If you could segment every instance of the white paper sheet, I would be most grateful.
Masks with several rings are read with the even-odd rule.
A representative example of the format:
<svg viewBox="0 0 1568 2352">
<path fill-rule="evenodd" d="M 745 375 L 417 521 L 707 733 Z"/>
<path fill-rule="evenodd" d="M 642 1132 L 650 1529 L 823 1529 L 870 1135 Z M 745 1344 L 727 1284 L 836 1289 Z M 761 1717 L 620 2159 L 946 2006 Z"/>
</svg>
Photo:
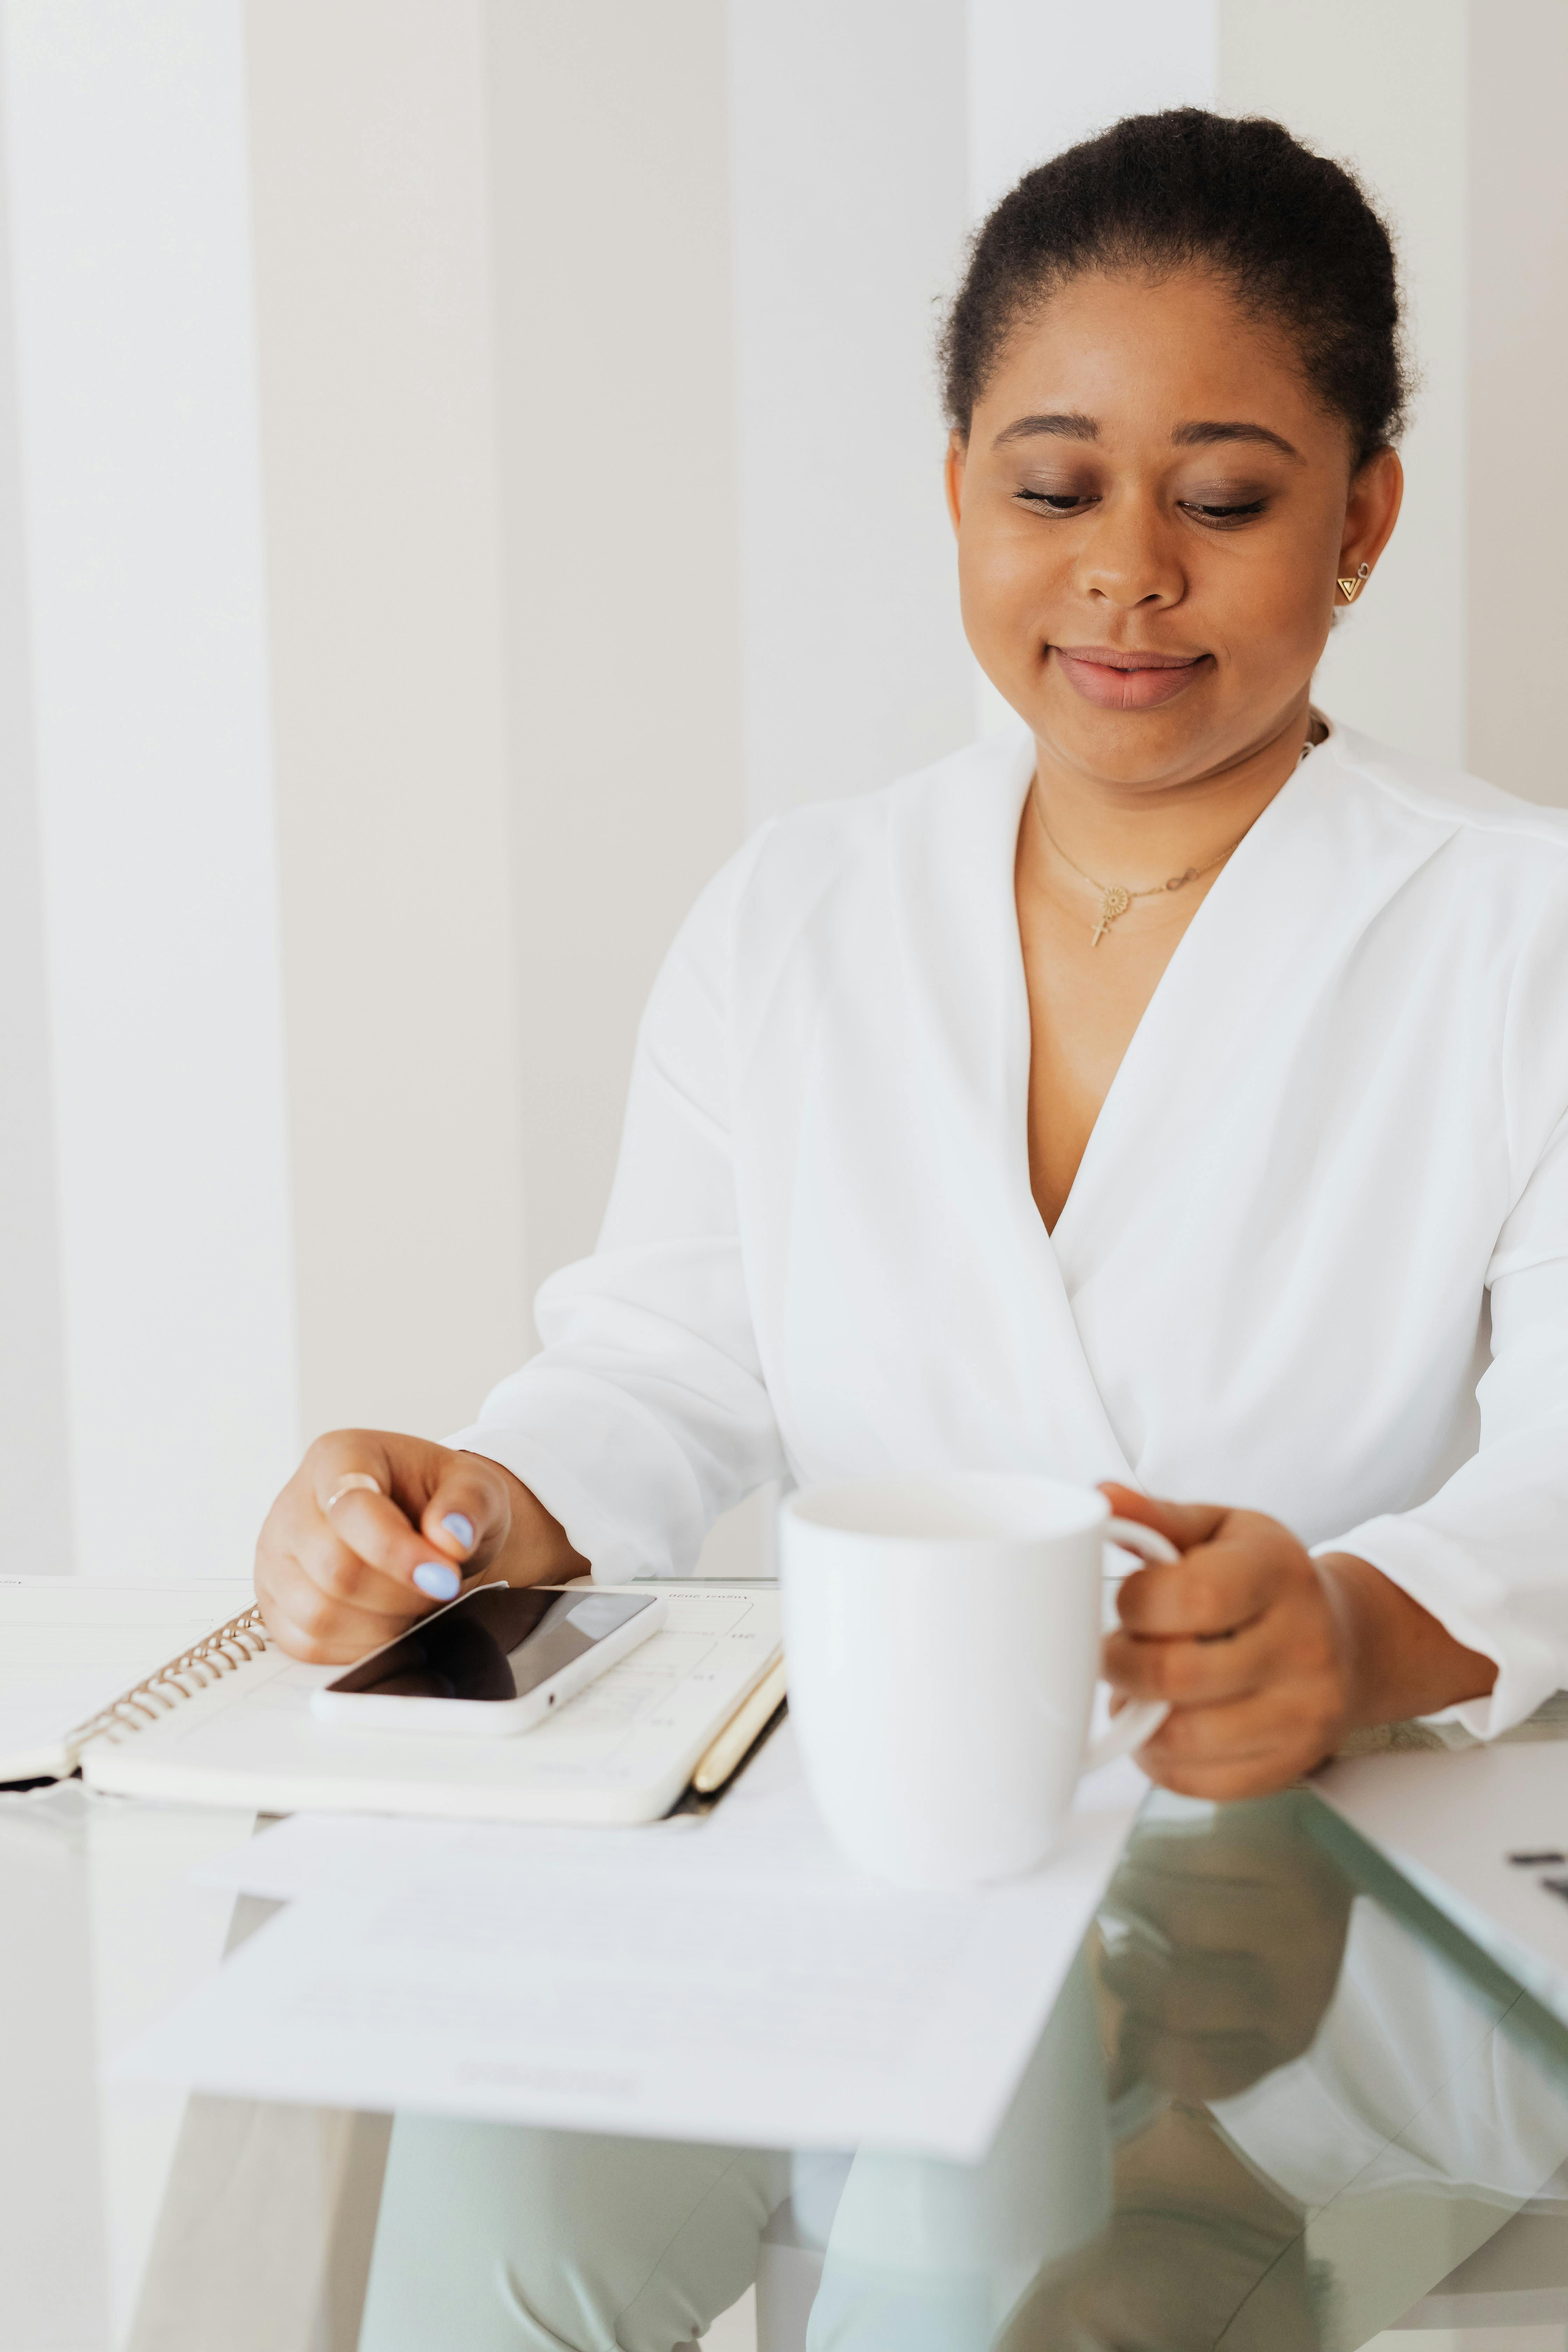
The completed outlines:
<svg viewBox="0 0 1568 2352">
<path fill-rule="evenodd" d="M 628 1830 L 479 1823 L 407 1817 L 302 1812 L 279 1821 L 215 1857 L 191 1874 L 197 1885 L 285 1901 L 340 1894 L 349 1887 L 386 1890 L 431 1867 L 471 1865 L 489 1872 L 526 1870 L 539 1864 L 615 1871 L 664 1866 L 658 1857 L 662 1841 L 731 1829 L 750 1820 L 758 1803 L 800 1785 L 802 1775 L 792 1727 L 786 1720 L 752 1758 L 712 1812 L 678 1814 Z"/>
<path fill-rule="evenodd" d="M 762 1795 L 693 1835 L 584 1840 L 602 1859 L 544 1851 L 535 1832 L 382 1823 L 380 1864 L 321 1893 L 321 1866 L 333 1833 L 320 1822 L 278 1832 L 270 1892 L 289 1879 L 304 1895 L 121 2063 L 126 2074 L 179 2080 L 210 2092 L 750 2145 L 836 2148 L 872 2146 L 973 2161 L 988 2147 L 1119 1853 L 1131 1816 L 1108 1811 L 1075 1816 L 1054 1861 L 1030 1879 L 971 1895 L 905 1894 L 859 1875 L 833 1851 L 797 1783 Z"/>
<path fill-rule="evenodd" d="M 614 1854 L 634 1870 L 670 1836 L 692 1835 L 704 1826 L 699 1817 L 685 1814 L 634 1830 L 561 1828 L 465 1822 L 408 1817 L 300 1813 L 287 1818 L 204 1864 L 192 1876 L 197 1885 L 288 1902 L 354 1891 L 388 1891 L 410 1876 L 470 1865 L 484 1872 L 523 1872 L 538 1866 L 604 1868 Z"/>
</svg>

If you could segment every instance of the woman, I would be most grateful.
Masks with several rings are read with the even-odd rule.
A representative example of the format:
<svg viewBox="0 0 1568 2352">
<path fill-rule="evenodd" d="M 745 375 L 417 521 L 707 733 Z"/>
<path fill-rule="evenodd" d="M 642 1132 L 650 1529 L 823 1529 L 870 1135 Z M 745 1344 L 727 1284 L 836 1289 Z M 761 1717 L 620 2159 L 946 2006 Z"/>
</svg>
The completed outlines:
<svg viewBox="0 0 1568 2352">
<path fill-rule="evenodd" d="M 982 229 L 945 334 L 948 481 L 969 641 L 1024 727 L 882 792 L 797 814 L 758 833 L 698 902 L 658 982 L 642 1028 L 616 1188 L 596 1255 L 551 1280 L 537 1305 L 545 1351 L 500 1387 L 453 1446 L 364 1431 L 319 1440 L 266 1522 L 257 1579 L 269 1627 L 299 1656 L 336 1661 L 372 1647 L 480 1567 L 516 1580 L 688 1570 L 710 1519 L 758 1484 L 942 1465 L 1106 1480 L 1114 1507 L 1165 1531 L 1184 1558 L 1128 1579 L 1105 1669 L 1119 1692 L 1173 1702 L 1140 1760 L 1171 1789 L 1226 1799 L 1279 1788 L 1363 1724 L 1450 1712 L 1482 1737 L 1517 1722 L 1568 1675 L 1568 819 L 1369 742 L 1313 712 L 1310 685 L 1337 608 L 1366 593 L 1399 512 L 1402 377 L 1394 265 L 1384 229 L 1353 181 L 1273 125 L 1184 111 L 1131 121 L 1028 174 Z"/>
</svg>

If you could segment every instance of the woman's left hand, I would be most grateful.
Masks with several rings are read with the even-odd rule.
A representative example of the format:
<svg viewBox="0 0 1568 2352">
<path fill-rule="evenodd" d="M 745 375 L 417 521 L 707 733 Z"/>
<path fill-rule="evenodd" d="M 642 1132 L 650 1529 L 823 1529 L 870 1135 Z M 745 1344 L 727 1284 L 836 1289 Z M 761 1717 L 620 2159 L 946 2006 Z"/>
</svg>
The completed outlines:
<svg viewBox="0 0 1568 2352">
<path fill-rule="evenodd" d="M 1172 1713 L 1139 1752 L 1139 1761 L 1155 1781 L 1182 1793 L 1220 1801 L 1269 1794 L 1333 1754 L 1348 1728 L 1425 1716 L 1490 1692 L 1497 1675 L 1496 1661 L 1460 1643 L 1433 1614 L 1368 1562 L 1348 1552 L 1313 1558 L 1284 1525 L 1258 1512 L 1157 1501 L 1117 1484 L 1103 1486 L 1115 1513 L 1158 1529 L 1182 1550 L 1180 1561 L 1142 1568 L 1119 1588 L 1120 1629 L 1105 1644 L 1104 1672 L 1124 1697 L 1166 1699 Z"/>
<path fill-rule="evenodd" d="M 1120 1628 L 1105 1643 L 1105 1673 L 1117 1691 L 1131 1699 L 1165 1699 L 1172 1713 L 1138 1754 L 1151 1778 L 1173 1790 L 1225 1801 L 1269 1793 L 1289 1783 L 1333 1751 L 1351 1718 L 1353 1699 L 1352 1638 L 1345 1607 L 1331 1575 L 1281 1523 L 1257 1512 L 1160 1502 L 1121 1486 L 1105 1486 L 1114 1512 L 1160 1530 L 1183 1551 L 1179 1563 L 1150 1566 L 1128 1577 L 1120 1588 Z"/>
</svg>

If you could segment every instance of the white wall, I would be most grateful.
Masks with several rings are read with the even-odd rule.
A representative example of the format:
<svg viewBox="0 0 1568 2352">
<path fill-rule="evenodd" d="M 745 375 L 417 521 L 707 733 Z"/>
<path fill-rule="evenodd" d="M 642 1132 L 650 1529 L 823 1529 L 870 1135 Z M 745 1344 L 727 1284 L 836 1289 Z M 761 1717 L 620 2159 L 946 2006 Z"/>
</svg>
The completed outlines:
<svg viewBox="0 0 1568 2352">
<path fill-rule="evenodd" d="M 968 189 L 971 217 L 980 220 L 1026 170 L 1127 115 L 1184 105 L 1214 106 L 1217 60 L 1217 0 L 1121 0 L 1114 16 L 1114 37 L 1107 37 L 1107 16 L 1093 8 L 1040 5 L 1040 0 L 970 0 L 968 14 L 969 152 Z"/>
<path fill-rule="evenodd" d="M 0 175 L 0 1499 L 17 1569 L 53 1573 L 70 1562 L 72 1508 L 51 1047 L 47 1013 L 47 960 L 32 729 L 32 700 L 16 404 L 15 343 L 6 190 Z"/>
<path fill-rule="evenodd" d="M 1395 230 L 1421 383 L 1405 446 L 1408 495 L 1396 532 L 1363 598 L 1336 627 L 1320 676 L 1319 700 L 1342 720 L 1450 765 L 1464 762 L 1468 658 L 1466 551 L 1468 203 L 1470 186 L 1467 112 L 1468 0 L 1317 0 L 1311 8 L 1281 7 L 1276 0 L 1219 0 L 1217 102 L 1225 111 L 1272 113 L 1317 147 L 1360 170 L 1384 205 Z"/>
<path fill-rule="evenodd" d="M 1497 0 L 1471 8 L 1467 50 L 1470 205 L 1468 309 L 1465 323 L 1468 401 L 1465 577 L 1468 601 L 1468 760 L 1477 772 L 1526 797 L 1568 805 L 1568 755 L 1558 685 L 1568 641 L 1568 565 L 1563 562 L 1563 520 L 1568 510 L 1568 436 L 1563 429 L 1563 384 L 1568 382 L 1568 216 L 1562 116 L 1568 82 L 1568 11 L 1559 0 Z"/>
<path fill-rule="evenodd" d="M 287 1154 L 249 259 L 243 73 L 237 0 L 146 0 L 110 8 L 81 0 L 6 0 L 3 40 L 26 613 L 46 956 L 76 1566 L 97 1574 L 247 1564 L 255 1520 L 298 1442 Z"/>
<path fill-rule="evenodd" d="M 527 1345 L 506 720 L 484 13 L 480 0 L 251 0 L 245 12 L 254 215 L 259 437 L 264 475 L 288 1045 L 297 1307 L 304 1431 L 355 1423 L 440 1433 L 470 1419 L 477 1396 Z"/>
<path fill-rule="evenodd" d="M 940 481 L 945 442 L 932 356 L 940 301 L 950 291 L 966 233 L 965 11 L 961 0 L 730 0 L 731 102 L 736 278 L 744 716 L 749 808 L 753 821 L 799 803 L 869 789 L 956 749 L 973 734 L 973 672 L 958 619 L 954 563 Z"/>
<path fill-rule="evenodd" d="M 736 507 L 734 325 L 722 0 L 651 10 L 640 0 L 489 1 L 488 114 L 498 328 L 500 472 L 517 1039 L 528 1295 L 551 1270 L 593 1246 L 613 1170 L 637 1017 L 673 933 L 701 886 L 740 843 L 745 831 Z"/>
</svg>

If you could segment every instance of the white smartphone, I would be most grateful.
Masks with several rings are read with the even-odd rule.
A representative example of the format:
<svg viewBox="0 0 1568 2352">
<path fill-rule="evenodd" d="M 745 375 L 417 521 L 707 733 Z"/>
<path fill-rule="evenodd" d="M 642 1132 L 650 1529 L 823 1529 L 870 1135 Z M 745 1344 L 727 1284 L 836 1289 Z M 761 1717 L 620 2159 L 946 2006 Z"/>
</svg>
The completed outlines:
<svg viewBox="0 0 1568 2352">
<path fill-rule="evenodd" d="M 611 1589 L 513 1588 L 499 1582 L 477 1588 L 421 1621 L 312 1694 L 311 1710 L 321 1719 L 339 1727 L 509 1737 L 543 1722 L 595 1677 L 647 1639 L 665 1622 L 667 1597 L 625 1587 Z"/>
</svg>

